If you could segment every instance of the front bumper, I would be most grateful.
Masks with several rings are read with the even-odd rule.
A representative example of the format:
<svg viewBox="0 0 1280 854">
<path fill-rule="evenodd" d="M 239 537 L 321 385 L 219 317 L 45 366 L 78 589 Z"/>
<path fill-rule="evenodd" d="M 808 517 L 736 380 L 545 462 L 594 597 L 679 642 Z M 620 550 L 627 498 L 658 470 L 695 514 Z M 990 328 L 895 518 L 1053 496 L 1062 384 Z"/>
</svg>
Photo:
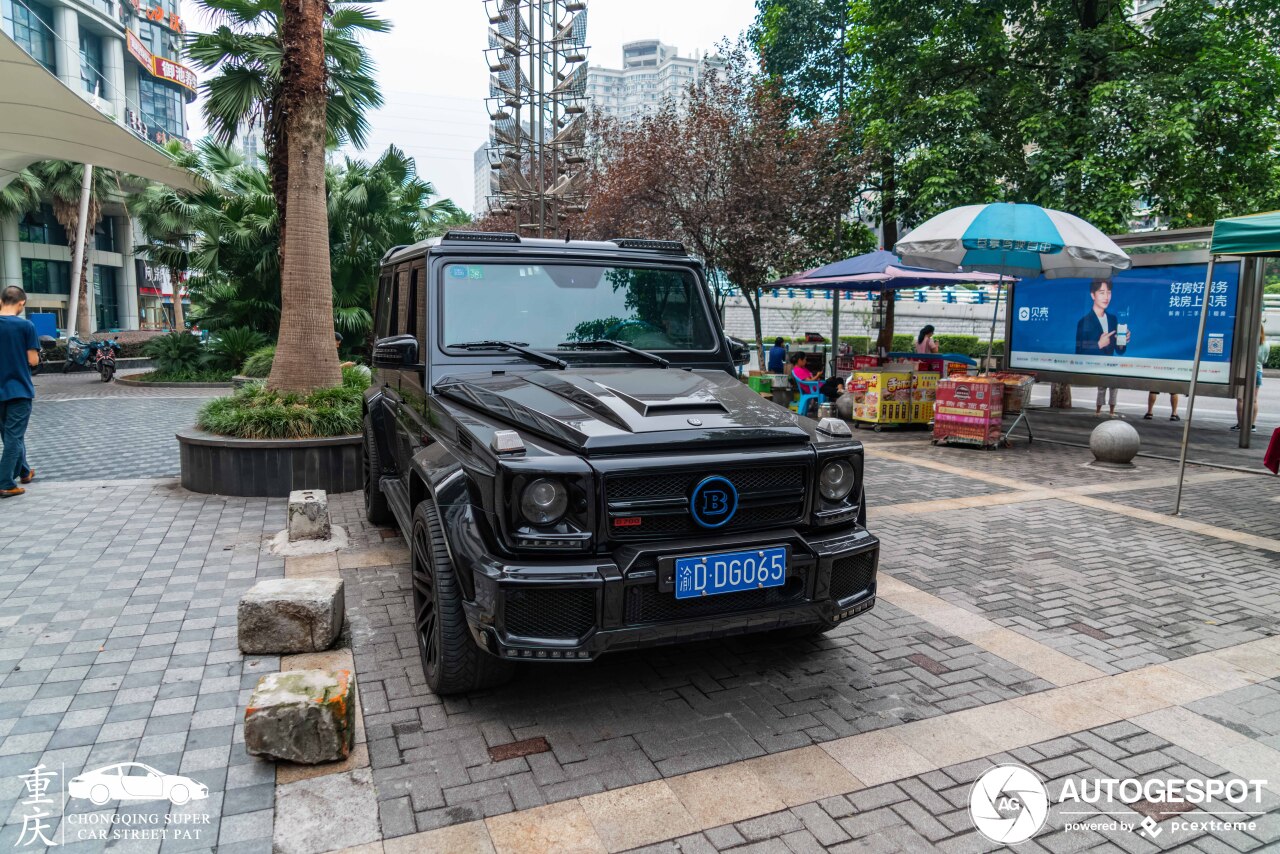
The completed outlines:
<svg viewBox="0 0 1280 854">
<path fill-rule="evenodd" d="M 463 603 L 471 630 L 480 648 L 506 659 L 591 660 L 605 652 L 817 624 L 833 626 L 873 607 L 880 542 L 862 527 L 807 536 L 791 529 L 617 547 L 611 556 L 515 564 L 484 554 L 455 554 L 455 567 L 471 570 L 475 588 L 474 599 Z M 782 587 L 725 594 L 690 600 L 678 600 L 660 577 L 660 559 L 669 555 L 719 552 L 781 545 L 791 547 L 786 581 Z"/>
</svg>

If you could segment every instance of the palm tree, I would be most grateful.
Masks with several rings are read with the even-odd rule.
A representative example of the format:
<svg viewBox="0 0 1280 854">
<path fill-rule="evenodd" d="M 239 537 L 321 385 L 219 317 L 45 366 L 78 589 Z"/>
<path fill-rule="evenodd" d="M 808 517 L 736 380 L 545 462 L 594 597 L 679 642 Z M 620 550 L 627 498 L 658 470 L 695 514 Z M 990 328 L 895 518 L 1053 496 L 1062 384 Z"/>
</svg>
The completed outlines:
<svg viewBox="0 0 1280 854">
<path fill-rule="evenodd" d="M 271 185 L 279 203 L 282 236 L 287 219 L 288 145 L 287 118 L 281 108 L 283 75 L 282 0 L 198 0 L 218 25 L 213 32 L 194 35 L 186 49 L 198 69 L 218 72 L 203 84 L 206 95 L 204 112 L 213 136 L 223 143 L 231 144 L 242 126 L 259 123 L 263 130 Z M 374 74 L 374 64 L 358 37 L 365 32 L 388 32 L 391 25 L 357 4 L 359 0 L 332 0 L 324 13 L 322 41 L 327 72 L 326 135 L 330 147 L 348 143 L 363 147 L 368 135 L 367 111 L 383 104 Z"/>
<path fill-rule="evenodd" d="M 277 102 L 283 138 L 287 141 L 287 191 L 282 209 L 293 212 L 292 232 L 282 240 L 281 321 L 276 353 L 266 387 L 276 391 L 307 392 L 340 384 L 341 373 L 334 343 L 333 305 L 328 220 L 325 192 L 328 88 L 324 35 L 326 0 L 281 0 L 281 80 Z M 286 236 L 282 222 L 281 238 Z"/>
<path fill-rule="evenodd" d="M 21 171 L 8 183 L 0 187 L 0 219 L 19 217 L 39 208 L 43 184 L 38 175 L 29 168 Z"/>
</svg>

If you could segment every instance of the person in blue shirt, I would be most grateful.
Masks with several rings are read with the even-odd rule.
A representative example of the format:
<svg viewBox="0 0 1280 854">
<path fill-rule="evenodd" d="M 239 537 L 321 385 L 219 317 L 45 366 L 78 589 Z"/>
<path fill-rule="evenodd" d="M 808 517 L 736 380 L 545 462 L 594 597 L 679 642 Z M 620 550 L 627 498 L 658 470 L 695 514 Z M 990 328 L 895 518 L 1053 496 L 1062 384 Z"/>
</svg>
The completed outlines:
<svg viewBox="0 0 1280 854">
<path fill-rule="evenodd" d="M 27 464 L 25 456 L 25 435 L 35 394 L 30 369 L 38 364 L 39 342 L 34 325 L 23 316 L 27 295 L 21 287 L 9 286 L 0 291 L 0 441 L 3 445 L 0 455 L 0 498 L 16 497 L 26 492 L 18 483 L 29 484 L 36 474 Z"/>
<path fill-rule="evenodd" d="M 784 339 L 781 337 L 777 337 L 772 348 L 768 351 L 767 372 L 773 374 L 780 374 L 784 373 L 784 367 L 786 360 L 786 349 L 784 345 Z"/>
</svg>

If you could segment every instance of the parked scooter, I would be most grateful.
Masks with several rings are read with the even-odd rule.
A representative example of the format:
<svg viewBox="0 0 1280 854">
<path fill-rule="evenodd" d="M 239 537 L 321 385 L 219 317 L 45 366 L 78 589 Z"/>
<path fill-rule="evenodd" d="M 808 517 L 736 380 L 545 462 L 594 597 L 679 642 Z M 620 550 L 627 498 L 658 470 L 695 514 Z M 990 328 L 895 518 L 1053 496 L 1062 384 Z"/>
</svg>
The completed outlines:
<svg viewBox="0 0 1280 854">
<path fill-rule="evenodd" d="M 116 340 L 100 341 L 85 341 L 74 335 L 68 339 L 67 357 L 63 365 L 63 372 L 67 373 L 75 366 L 93 369 L 99 373 L 103 382 L 110 382 L 116 370 L 116 360 L 122 347 Z"/>
<path fill-rule="evenodd" d="M 106 383 L 112 380 L 116 371 L 117 357 L 122 348 L 118 342 L 113 339 L 94 343 L 98 345 L 94 354 L 94 365 L 101 377 L 102 382 Z"/>
</svg>

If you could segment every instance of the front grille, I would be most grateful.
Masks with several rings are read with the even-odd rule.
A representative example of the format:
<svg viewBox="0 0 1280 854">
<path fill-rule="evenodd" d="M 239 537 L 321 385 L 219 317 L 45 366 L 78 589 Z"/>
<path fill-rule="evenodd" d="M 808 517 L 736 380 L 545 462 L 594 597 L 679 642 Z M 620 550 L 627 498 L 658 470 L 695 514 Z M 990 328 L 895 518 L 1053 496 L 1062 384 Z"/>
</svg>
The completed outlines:
<svg viewBox="0 0 1280 854">
<path fill-rule="evenodd" d="M 794 575 L 781 587 L 750 590 L 691 599 L 677 600 L 673 592 L 660 592 L 655 585 L 635 585 L 625 591 L 625 620 L 627 624 L 659 623 L 727 614 L 746 612 L 785 605 L 801 600 L 804 594 L 804 578 Z"/>
<path fill-rule="evenodd" d="M 799 522 L 803 518 L 807 468 L 801 465 L 782 466 L 775 465 L 753 468 L 704 469 L 684 472 L 613 476 L 606 479 L 605 489 L 609 512 L 609 537 L 619 540 L 698 534 L 705 531 L 692 518 L 687 503 L 696 485 L 705 478 L 714 475 L 729 479 L 739 494 L 739 508 L 733 519 L 716 530 L 724 532 L 782 526 Z M 647 500 L 679 500 L 679 506 L 659 509 L 627 508 L 624 503 Z M 622 527 L 612 527 L 611 518 L 620 515 L 641 519 L 640 523 Z"/>
<path fill-rule="evenodd" d="M 596 594 L 592 588 L 530 588 L 506 592 L 504 611 L 504 627 L 509 634 L 533 638 L 576 639 L 583 637 L 595 625 L 596 607 Z"/>
<path fill-rule="evenodd" d="M 830 587 L 831 598 L 838 600 L 844 600 L 868 589 L 873 584 L 876 565 L 876 551 L 871 550 L 835 560 L 831 566 Z"/>
</svg>

